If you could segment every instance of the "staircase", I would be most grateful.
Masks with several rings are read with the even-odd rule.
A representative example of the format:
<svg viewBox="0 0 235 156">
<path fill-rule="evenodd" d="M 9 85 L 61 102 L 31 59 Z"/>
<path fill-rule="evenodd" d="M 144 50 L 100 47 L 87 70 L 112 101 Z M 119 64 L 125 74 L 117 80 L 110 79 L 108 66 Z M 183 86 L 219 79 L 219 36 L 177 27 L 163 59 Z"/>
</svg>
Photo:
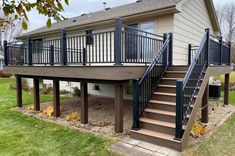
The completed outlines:
<svg viewBox="0 0 235 156">
<path fill-rule="evenodd" d="M 153 143 L 158 145 L 167 147 L 175 149 L 179 149 L 181 142 L 174 139 L 175 138 L 175 134 L 176 100 L 176 80 L 184 78 L 188 68 L 187 66 L 171 66 L 166 71 L 151 99 L 147 108 L 145 108 L 143 113 L 139 120 L 140 124 L 140 129 L 137 131 L 131 130 L 131 137 L 136 139 L 145 141 Z"/>
</svg>

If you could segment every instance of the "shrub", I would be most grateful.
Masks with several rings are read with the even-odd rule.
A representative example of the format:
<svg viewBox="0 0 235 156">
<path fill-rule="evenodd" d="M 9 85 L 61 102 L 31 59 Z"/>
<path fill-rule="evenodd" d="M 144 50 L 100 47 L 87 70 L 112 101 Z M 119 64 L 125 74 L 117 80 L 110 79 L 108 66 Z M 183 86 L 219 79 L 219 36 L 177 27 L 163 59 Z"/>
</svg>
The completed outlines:
<svg viewBox="0 0 235 156">
<path fill-rule="evenodd" d="M 8 78 L 12 76 L 12 74 L 6 73 L 5 73 L 2 71 L 0 71 L 0 77 L 3 77 Z"/>
<path fill-rule="evenodd" d="M 43 84 L 43 86 L 41 90 L 41 94 L 47 95 L 45 94 L 51 94 L 53 91 L 53 87 L 52 86 L 47 84 Z"/>
<path fill-rule="evenodd" d="M 22 79 L 22 90 L 27 91 L 29 91 L 30 90 L 28 86 L 27 81 L 26 79 Z M 16 81 L 12 81 L 9 85 L 10 88 L 12 89 L 16 89 Z"/>
<path fill-rule="evenodd" d="M 65 94 L 69 94 L 70 92 L 66 90 L 60 90 L 60 94 L 63 94 L 61 95 Z"/>
<path fill-rule="evenodd" d="M 80 92 L 81 93 L 79 89 L 77 88 L 79 87 L 73 87 L 73 96 L 80 96 Z"/>
</svg>

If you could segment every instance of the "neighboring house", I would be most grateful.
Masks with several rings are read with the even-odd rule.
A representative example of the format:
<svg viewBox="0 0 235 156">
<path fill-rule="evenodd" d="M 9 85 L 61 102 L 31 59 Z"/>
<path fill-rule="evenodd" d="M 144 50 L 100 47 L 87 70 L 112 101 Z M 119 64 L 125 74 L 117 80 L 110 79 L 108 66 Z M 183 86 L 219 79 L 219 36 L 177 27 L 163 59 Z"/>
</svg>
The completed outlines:
<svg viewBox="0 0 235 156">
<path fill-rule="evenodd" d="M 137 2 L 121 6 L 83 15 L 53 24 L 51 28 L 43 27 L 22 35 L 18 38 L 26 44 L 9 43 L 6 47 L 8 58 L 5 70 L 16 74 L 17 89 L 17 106 L 22 107 L 21 78 L 33 78 L 35 101 L 35 110 L 40 111 L 39 90 L 39 79 L 53 80 L 54 100 L 54 109 L 56 117 L 60 116 L 59 81 L 68 81 L 80 83 L 81 95 L 81 123 L 88 123 L 87 93 L 115 96 L 115 132 L 119 133 L 123 132 L 123 90 L 132 83 L 134 87 L 133 99 L 133 126 L 131 132 L 131 137 L 169 147 L 180 151 L 184 149 L 187 141 L 200 104 L 205 107 L 202 116 L 202 121 L 207 123 L 208 84 L 210 76 L 224 74 L 226 75 L 225 90 L 225 104 L 228 104 L 228 81 L 231 61 L 230 44 L 223 42 L 222 38 L 212 37 L 221 35 L 212 0 L 138 0 Z"/>
<path fill-rule="evenodd" d="M 3 51 L 0 50 L 0 71 L 4 70 L 3 69 L 4 59 L 4 55 Z"/>
</svg>

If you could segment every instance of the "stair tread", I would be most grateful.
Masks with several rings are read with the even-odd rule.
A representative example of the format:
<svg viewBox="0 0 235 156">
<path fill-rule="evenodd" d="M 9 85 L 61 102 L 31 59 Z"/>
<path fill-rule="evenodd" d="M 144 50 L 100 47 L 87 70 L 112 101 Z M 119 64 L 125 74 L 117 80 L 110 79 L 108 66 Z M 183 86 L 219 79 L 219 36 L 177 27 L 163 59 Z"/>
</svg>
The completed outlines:
<svg viewBox="0 0 235 156">
<path fill-rule="evenodd" d="M 164 92 L 154 92 L 155 95 L 163 95 L 172 96 L 176 96 L 176 93 L 172 93 Z"/>
<path fill-rule="evenodd" d="M 179 74 L 177 73 L 182 74 L 186 74 L 188 72 L 186 71 L 176 71 L 172 70 L 170 71 L 166 71 L 166 73 L 170 73 Z"/>
<path fill-rule="evenodd" d="M 159 132 L 149 130 L 145 129 L 141 128 L 143 129 L 141 129 L 137 131 L 133 131 L 133 132 L 144 135 L 150 136 L 156 138 L 158 138 L 171 141 L 174 142 L 179 143 L 181 142 L 174 139 L 174 135 L 167 134 Z"/>
<path fill-rule="evenodd" d="M 178 80 L 183 78 L 171 78 L 163 77 L 162 80 Z"/>
<path fill-rule="evenodd" d="M 163 110 L 159 110 L 150 108 L 146 108 L 144 111 L 146 112 L 158 114 L 167 115 L 172 116 L 176 116 L 175 112 L 167 111 Z"/>
<path fill-rule="evenodd" d="M 169 85 L 159 84 L 158 87 L 162 87 L 171 88 L 176 88 L 176 85 Z"/>
<path fill-rule="evenodd" d="M 150 103 L 158 104 L 162 104 L 175 106 L 177 104 L 174 102 L 165 101 L 157 100 L 150 100 Z"/>
<path fill-rule="evenodd" d="M 138 119 L 142 122 L 145 122 L 146 123 L 158 125 L 171 128 L 175 128 L 175 123 L 174 123 L 163 121 L 151 119 L 142 117 L 143 118 Z"/>
</svg>

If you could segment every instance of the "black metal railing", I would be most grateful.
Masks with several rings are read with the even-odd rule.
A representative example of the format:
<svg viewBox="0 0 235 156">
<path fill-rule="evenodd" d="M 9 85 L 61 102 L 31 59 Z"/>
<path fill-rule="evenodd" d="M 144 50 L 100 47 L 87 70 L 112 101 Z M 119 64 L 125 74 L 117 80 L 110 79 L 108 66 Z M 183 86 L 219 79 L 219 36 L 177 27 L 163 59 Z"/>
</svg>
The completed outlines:
<svg viewBox="0 0 235 156">
<path fill-rule="evenodd" d="M 67 65 L 72 64 L 83 65 L 95 63 L 111 63 L 117 65 L 121 65 L 124 63 L 141 63 L 146 64 L 151 63 L 152 59 L 156 54 L 157 51 L 159 51 L 163 41 L 163 36 L 158 35 L 154 34 L 131 27 L 123 25 L 120 19 L 118 17 L 115 22 L 115 30 L 108 31 L 104 32 L 93 32 L 89 34 L 83 35 L 70 35 L 69 37 L 65 30 L 61 30 L 60 36 L 55 39 L 49 40 L 41 40 L 43 41 L 34 40 L 29 36 L 26 42 L 21 44 L 26 48 L 19 50 L 19 49 L 19 45 L 12 44 L 10 43 L 5 46 L 6 55 L 11 55 L 7 53 L 14 50 L 14 48 L 18 49 L 18 50 L 14 51 L 18 55 L 27 58 L 23 60 L 16 60 L 19 58 L 9 59 L 11 60 L 6 59 L 6 65 L 52 65 L 56 64 Z"/>
<path fill-rule="evenodd" d="M 201 79 L 203 79 L 203 73 L 207 67 L 208 66 L 209 54 L 209 40 L 210 42 L 209 35 L 209 29 L 206 29 L 206 32 L 202 40 L 194 58 L 183 80 L 178 80 L 176 84 L 176 121 L 175 138 L 179 140 L 181 140 L 183 134 L 183 130 L 182 128 L 185 121 L 186 117 L 189 112 L 190 108 L 190 106 L 194 104 L 195 97 L 197 94 L 197 89 L 201 82 Z"/>
<path fill-rule="evenodd" d="M 22 65 L 26 63 L 27 63 L 27 45 L 26 45 L 22 42 L 15 42 L 7 43 L 5 40 L 4 43 L 4 47 L 8 47 L 4 49 L 4 58 L 5 64 L 9 64 L 7 63 L 14 64 Z"/>
<path fill-rule="evenodd" d="M 144 110 L 148 105 L 149 101 L 153 94 L 161 79 L 168 67 L 169 66 L 171 65 L 172 61 L 172 34 L 168 34 L 167 37 L 164 34 L 165 37 L 163 46 L 161 47 L 159 51 L 155 52 L 155 55 L 151 63 L 144 74 L 141 79 L 135 81 L 134 86 L 135 86 L 135 90 L 133 100 L 134 107 L 133 110 L 133 124 L 132 129 L 134 130 L 138 130 L 139 128 L 139 119 L 142 114 Z"/>
<path fill-rule="evenodd" d="M 191 44 L 189 44 L 188 47 L 188 65 L 190 65 L 192 61 L 193 61 L 195 56 L 196 56 L 196 51 L 197 53 L 198 46 L 195 46 Z"/>
</svg>

